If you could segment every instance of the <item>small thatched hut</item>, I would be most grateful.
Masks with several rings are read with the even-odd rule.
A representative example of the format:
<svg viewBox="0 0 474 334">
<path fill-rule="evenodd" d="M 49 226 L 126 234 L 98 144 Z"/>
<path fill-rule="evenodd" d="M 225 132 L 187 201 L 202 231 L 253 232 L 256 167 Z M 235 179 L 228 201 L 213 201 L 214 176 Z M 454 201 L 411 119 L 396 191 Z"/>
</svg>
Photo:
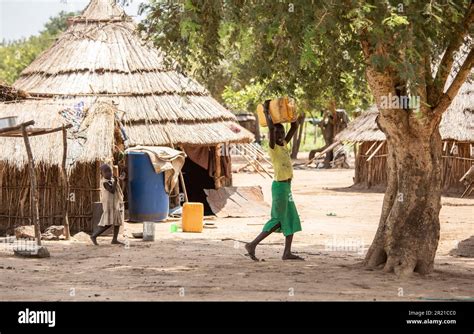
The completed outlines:
<svg viewBox="0 0 474 334">
<path fill-rule="evenodd" d="M 474 84 L 466 82 L 461 88 L 458 94 L 444 115 L 440 124 L 440 131 L 443 141 L 443 160 L 442 175 L 444 192 L 462 194 L 464 187 L 459 181 L 474 163 Z M 387 151 L 384 132 L 380 131 L 375 121 L 378 113 L 377 107 L 374 105 L 351 122 L 347 128 L 337 135 L 337 140 L 355 143 L 355 149 L 356 153 L 354 185 L 370 188 L 372 187 L 385 188 L 387 179 L 386 170 L 386 163 Z"/>
<path fill-rule="evenodd" d="M 260 129 L 258 121 L 256 115 L 252 113 L 244 112 L 233 112 L 236 116 L 238 123 L 243 127 L 252 133 L 255 137 L 256 142 L 260 142 Z"/>
<path fill-rule="evenodd" d="M 57 112 L 79 106 L 89 112 L 81 124 L 87 124 L 87 130 L 69 136 L 71 193 L 74 198 L 69 212 L 71 231 L 91 230 L 92 203 L 98 200 L 98 185 L 97 166 L 100 162 L 112 160 L 116 165 L 121 145 L 171 146 L 184 149 L 188 155 L 184 170 L 190 194 L 201 194 L 202 189 L 191 189 L 197 184 L 201 187 L 204 176 L 208 188 L 231 184 L 230 167 L 230 157 L 220 156 L 221 146 L 235 142 L 251 142 L 253 135 L 237 124 L 235 116 L 212 98 L 207 90 L 197 82 L 165 64 L 163 54 L 158 50 L 144 43 L 136 31 L 136 25 L 113 0 L 92 0 L 80 16 L 70 19 L 68 28 L 53 45 L 30 64 L 14 84 L 14 88 L 28 92 L 29 96 L 25 99 L 0 103 L 0 116 L 18 115 L 20 119 L 34 119 L 38 125 L 52 126 L 65 120 Z M 0 230 L 10 229 L 15 226 L 29 223 L 29 193 L 25 169 L 26 160 L 15 139 L 8 138 L 1 142 L 0 161 Z M 41 223 L 43 227 L 58 223 L 56 208 L 64 198 L 57 189 L 58 164 L 62 155 L 57 152 L 58 138 L 53 137 L 46 142 L 33 141 L 33 152 L 36 156 L 41 190 Z M 120 124 L 127 138 L 126 143 L 120 143 Z M 102 113 L 104 104 L 115 112 Z M 117 111 L 121 115 L 119 124 L 114 115 Z"/>
<path fill-rule="evenodd" d="M 52 225 L 63 225 L 64 200 L 69 197 L 69 215 L 72 231 L 89 230 L 93 203 L 99 200 L 99 186 L 98 164 L 105 162 L 111 163 L 123 144 L 115 118 L 115 106 L 99 100 L 91 105 L 79 129 L 73 133 L 69 130 L 67 165 L 69 171 L 70 187 L 68 195 L 62 183 L 60 170 L 62 159 L 62 133 L 51 134 L 46 137 L 31 137 L 30 142 L 35 160 L 39 194 L 40 221 L 43 228 Z M 30 223 L 31 216 L 30 205 L 30 197 L 27 155 L 21 138 L 0 138 L 0 158 L 0 229 L 11 233 L 14 227 Z M 34 119 L 37 127 L 59 127 L 67 122 L 58 112 L 68 107 L 55 100 L 39 100 L 34 99 L 0 104 L 0 117 L 16 116 L 19 123 Z"/>
</svg>

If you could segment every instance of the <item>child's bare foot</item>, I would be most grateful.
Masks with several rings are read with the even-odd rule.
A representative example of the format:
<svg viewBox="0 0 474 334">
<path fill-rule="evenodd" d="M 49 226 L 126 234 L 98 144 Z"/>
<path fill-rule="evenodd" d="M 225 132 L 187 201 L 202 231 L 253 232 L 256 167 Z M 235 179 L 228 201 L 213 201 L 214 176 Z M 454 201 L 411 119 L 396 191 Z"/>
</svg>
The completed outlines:
<svg viewBox="0 0 474 334">
<path fill-rule="evenodd" d="M 284 254 L 282 258 L 282 260 L 297 260 L 304 261 L 304 258 L 303 258 L 291 253 L 287 253 L 289 254 Z"/>
<path fill-rule="evenodd" d="M 247 249 L 248 254 L 245 255 L 249 256 L 253 261 L 259 261 L 259 260 L 255 255 L 255 250 L 256 246 L 250 243 L 247 243 L 245 246 L 246 251 Z"/>
<path fill-rule="evenodd" d="M 90 238 L 94 245 L 98 246 L 99 245 L 96 239 L 96 237 L 92 236 L 90 236 Z"/>
<path fill-rule="evenodd" d="M 124 243 L 117 240 L 112 240 L 111 244 L 126 245 Z"/>
</svg>

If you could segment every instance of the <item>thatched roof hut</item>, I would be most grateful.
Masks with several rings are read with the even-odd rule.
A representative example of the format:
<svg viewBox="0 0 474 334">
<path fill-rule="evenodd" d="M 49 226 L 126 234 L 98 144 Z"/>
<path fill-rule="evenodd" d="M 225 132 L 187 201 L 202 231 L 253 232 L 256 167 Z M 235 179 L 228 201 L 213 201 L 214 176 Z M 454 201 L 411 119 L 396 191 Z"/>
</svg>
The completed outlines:
<svg viewBox="0 0 474 334">
<path fill-rule="evenodd" d="M 461 142 L 474 142 L 474 83 L 466 82 L 462 87 L 448 109 L 444 114 L 440 126 L 440 132 L 443 140 L 455 140 Z M 375 104 L 350 123 L 346 129 L 339 133 L 337 137 L 339 140 L 355 142 L 372 141 L 385 141 L 385 135 L 378 127 L 375 121 L 378 114 L 378 110 Z"/>
<path fill-rule="evenodd" d="M 39 127 L 60 125 L 67 121 L 58 113 L 81 104 L 87 112 L 86 118 L 81 121 L 82 130 L 68 137 L 71 189 L 77 201 L 71 205 L 70 219 L 72 230 L 91 230 L 92 203 L 98 200 L 98 164 L 107 160 L 119 165 L 120 148 L 126 144 L 120 139 L 121 130 L 125 132 L 128 146 L 144 145 L 181 147 L 187 149 L 200 148 L 199 155 L 208 154 L 210 168 L 205 171 L 215 186 L 231 184 L 231 176 L 221 172 L 230 170 L 230 160 L 219 155 L 221 144 L 253 141 L 253 135 L 237 123 L 234 115 L 216 101 L 202 85 L 177 70 L 175 66 L 167 66 L 162 53 L 141 39 L 132 20 L 114 0 L 92 0 L 81 15 L 70 19 L 68 28 L 49 49 L 45 51 L 28 66 L 9 90 L 10 97 L 0 100 L 0 117 L 15 115 L 22 119 L 33 119 Z M 7 227 L 28 223 L 28 182 L 25 172 L 26 159 L 17 139 L 2 139 L 0 155 L 0 196 L 4 205 L 0 207 L 0 225 L 7 220 Z M 42 209 L 43 227 L 56 223 L 58 215 L 53 203 L 62 202 L 67 197 L 56 188 L 61 153 L 57 153 L 59 138 L 52 135 L 47 141 L 32 139 L 32 147 L 38 167 L 40 186 L 40 205 Z M 191 187 L 193 183 L 191 167 L 186 177 Z M 17 96 L 22 92 L 28 92 L 26 96 Z M 120 120 L 113 115 L 120 112 Z"/>
<path fill-rule="evenodd" d="M 91 219 L 93 204 L 99 200 L 98 188 L 99 176 L 97 170 L 98 164 L 104 162 L 113 163 L 117 147 L 124 146 L 117 134 L 117 125 L 115 121 L 116 107 L 99 99 L 89 107 L 80 127 L 73 132 L 69 131 L 67 142 L 68 146 L 67 165 L 70 175 L 70 191 L 67 195 L 61 179 L 61 167 L 63 147 L 63 140 L 61 131 L 46 136 L 30 137 L 30 144 L 35 160 L 39 194 L 40 221 L 43 228 L 53 225 L 63 225 L 64 202 L 67 197 L 70 201 L 68 213 L 72 231 L 91 230 Z M 2 138 L 0 140 L 0 157 L 0 230 L 10 233 L 15 226 L 31 223 L 29 176 L 27 172 L 28 158 L 21 138 Z M 0 104 L 0 117 L 16 116 L 19 123 L 35 119 L 35 127 L 59 127 L 67 123 L 59 111 L 70 106 L 51 99 L 45 100 L 30 99 L 20 102 Z"/>
<path fill-rule="evenodd" d="M 440 125 L 440 132 L 444 143 L 443 148 L 443 179 L 444 191 L 460 193 L 463 185 L 458 181 L 474 163 L 474 83 L 466 82 L 462 87 L 448 109 L 443 115 Z M 337 135 L 336 140 L 359 143 L 356 147 L 356 167 L 354 184 L 368 187 L 384 187 L 386 183 L 386 155 L 385 134 L 377 127 L 376 120 L 378 113 L 377 107 L 374 105 L 351 122 L 346 129 Z"/>
<path fill-rule="evenodd" d="M 72 105 L 80 101 L 90 103 L 97 96 L 103 97 L 105 102 L 114 101 L 125 113 L 124 122 L 131 146 L 140 145 L 214 145 L 226 142 L 252 141 L 252 135 L 237 124 L 235 116 L 218 103 L 202 85 L 169 66 L 165 65 L 164 56 L 160 51 L 144 43 L 136 30 L 136 25 L 113 0 L 92 0 L 81 16 L 70 19 L 70 27 L 58 39 L 54 45 L 39 56 L 21 74 L 20 78 L 14 83 L 14 87 L 28 91 L 32 96 L 62 98 Z M 37 106 L 41 109 L 41 102 Z"/>
</svg>

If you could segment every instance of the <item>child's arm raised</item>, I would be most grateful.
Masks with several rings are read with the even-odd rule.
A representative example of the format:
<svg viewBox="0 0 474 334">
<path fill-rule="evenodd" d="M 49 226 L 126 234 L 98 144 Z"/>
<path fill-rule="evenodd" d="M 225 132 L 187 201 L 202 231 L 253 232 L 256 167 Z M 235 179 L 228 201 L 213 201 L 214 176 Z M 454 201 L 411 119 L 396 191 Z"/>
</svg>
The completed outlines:
<svg viewBox="0 0 474 334">
<path fill-rule="evenodd" d="M 285 138 L 286 143 L 289 143 L 293 137 L 296 132 L 298 128 L 298 121 L 295 121 L 291 123 L 290 129 L 289 129 L 287 134 Z"/>
<path fill-rule="evenodd" d="M 272 149 L 274 149 L 276 140 L 275 137 L 274 125 L 270 115 L 269 110 L 270 100 L 266 100 L 264 103 L 264 113 L 269 130 L 269 147 Z"/>
<path fill-rule="evenodd" d="M 297 121 L 291 122 L 291 126 L 290 129 L 286 135 L 285 140 L 288 144 L 295 134 L 297 129 L 298 129 L 298 123 L 299 123 L 303 120 L 304 116 L 303 114 L 299 114 Z M 300 125 L 303 126 L 303 124 Z"/>
<path fill-rule="evenodd" d="M 297 120 L 291 123 L 291 126 L 285 138 L 285 140 L 288 144 L 289 143 L 295 134 L 298 128 L 298 124 L 303 118 L 303 114 L 300 114 Z"/>
<path fill-rule="evenodd" d="M 117 185 L 117 180 L 114 176 L 112 179 L 113 180 L 109 180 L 103 183 L 105 189 L 110 192 L 110 193 L 115 194 L 116 189 Z"/>
</svg>

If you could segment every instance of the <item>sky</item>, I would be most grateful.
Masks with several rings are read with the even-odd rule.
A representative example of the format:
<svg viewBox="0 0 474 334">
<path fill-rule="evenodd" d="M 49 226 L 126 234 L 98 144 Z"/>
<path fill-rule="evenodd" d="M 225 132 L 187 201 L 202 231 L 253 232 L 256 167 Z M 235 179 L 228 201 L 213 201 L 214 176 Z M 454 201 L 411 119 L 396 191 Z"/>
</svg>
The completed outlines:
<svg viewBox="0 0 474 334">
<path fill-rule="evenodd" d="M 90 0 L 0 0 L 0 41 L 6 40 L 9 41 L 28 37 L 37 34 L 42 30 L 44 25 L 50 17 L 57 15 L 60 11 L 82 11 L 88 4 Z M 125 9 L 128 15 L 135 16 L 136 20 L 140 19 L 137 16 L 139 4 L 147 1 L 139 0 L 132 0 L 130 4 Z"/>
</svg>

